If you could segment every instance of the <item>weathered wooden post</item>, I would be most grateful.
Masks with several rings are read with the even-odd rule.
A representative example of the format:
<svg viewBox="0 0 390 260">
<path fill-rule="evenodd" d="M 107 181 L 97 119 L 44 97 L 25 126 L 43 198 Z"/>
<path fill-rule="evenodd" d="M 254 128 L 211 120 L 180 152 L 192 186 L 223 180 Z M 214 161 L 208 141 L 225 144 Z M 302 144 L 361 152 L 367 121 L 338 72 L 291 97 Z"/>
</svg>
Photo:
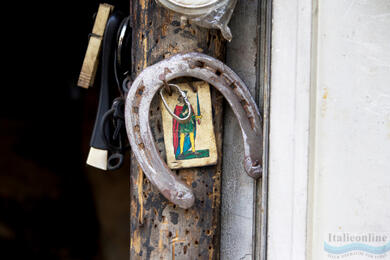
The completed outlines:
<svg viewBox="0 0 390 260">
<path fill-rule="evenodd" d="M 222 96 L 213 89 L 212 97 L 214 124 L 219 160 L 216 166 L 189 169 L 177 171 L 178 175 L 192 188 L 196 197 L 195 205 L 187 210 L 181 209 L 170 203 L 153 187 L 143 173 L 134 157 L 131 158 L 130 201 L 130 259 L 219 259 L 220 213 L 222 142 Z M 201 28 L 181 18 L 179 14 L 174 13 L 161 7 L 153 0 L 131 1 L 131 24 L 133 30 L 132 55 L 133 62 L 132 73 L 134 78 L 146 67 L 175 54 L 194 51 L 204 53 L 217 58 L 223 61 L 225 53 L 225 41 L 219 31 Z M 156 97 L 151 108 L 150 117 L 153 132 L 157 147 L 164 156 L 164 141 L 163 137 L 159 98 Z"/>
</svg>

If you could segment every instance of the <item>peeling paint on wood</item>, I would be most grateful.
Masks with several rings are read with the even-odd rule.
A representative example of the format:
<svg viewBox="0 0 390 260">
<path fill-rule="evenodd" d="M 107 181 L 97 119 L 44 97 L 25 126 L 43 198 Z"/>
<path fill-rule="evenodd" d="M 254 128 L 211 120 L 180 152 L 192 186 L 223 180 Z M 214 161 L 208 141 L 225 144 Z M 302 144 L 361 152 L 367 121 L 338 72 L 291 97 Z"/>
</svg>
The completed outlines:
<svg viewBox="0 0 390 260">
<path fill-rule="evenodd" d="M 195 205 L 188 210 L 181 209 L 170 203 L 157 191 L 143 175 L 134 157 L 131 157 L 131 176 L 130 193 L 131 197 L 130 234 L 130 259 L 219 259 L 220 221 L 220 209 L 222 141 L 222 107 L 223 99 L 221 95 L 213 90 L 212 95 L 214 127 L 219 161 L 216 166 L 188 169 L 177 171 L 182 180 L 192 187 L 196 197 Z M 218 30 L 210 30 L 190 24 L 182 24 L 180 16 L 162 8 L 156 4 L 154 0 L 132 1 L 133 51 L 133 63 L 132 74 L 136 76 L 146 67 L 175 54 L 194 51 L 198 51 L 223 60 L 225 53 L 225 42 Z M 155 143 L 163 158 L 165 158 L 164 141 L 162 130 L 160 103 L 159 97 L 154 97 L 149 115 L 151 125 L 151 129 L 155 139 Z"/>
</svg>

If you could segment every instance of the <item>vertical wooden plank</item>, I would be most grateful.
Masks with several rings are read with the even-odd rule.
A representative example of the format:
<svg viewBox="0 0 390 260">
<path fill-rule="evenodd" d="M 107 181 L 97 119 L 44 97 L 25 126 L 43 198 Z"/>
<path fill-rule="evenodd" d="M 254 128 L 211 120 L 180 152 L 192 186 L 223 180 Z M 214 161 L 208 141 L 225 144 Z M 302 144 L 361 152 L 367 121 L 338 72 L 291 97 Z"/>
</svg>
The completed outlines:
<svg viewBox="0 0 390 260">
<path fill-rule="evenodd" d="M 176 172 L 187 184 L 193 188 L 196 198 L 195 204 L 192 208 L 185 210 L 181 209 L 170 203 L 154 188 L 143 174 L 134 157 L 131 158 L 131 180 L 130 255 L 130 259 L 219 259 L 220 217 L 220 209 L 222 142 L 222 96 L 213 91 L 212 98 L 217 147 L 219 158 L 217 166 L 187 169 Z M 223 60 L 225 52 L 225 43 L 218 31 L 205 29 L 182 21 L 179 15 L 164 9 L 156 4 L 155 0 L 141 0 L 131 2 L 133 37 L 133 64 L 132 73 L 135 77 L 146 67 L 177 53 L 195 51 L 202 52 Z M 152 131 L 158 148 L 164 157 L 165 152 L 159 104 L 159 98 L 155 97 L 149 114 L 150 118 Z"/>
<path fill-rule="evenodd" d="M 243 142 L 241 136 L 241 131 L 236 118 L 229 106 L 225 109 L 224 123 L 224 147 L 223 152 L 224 158 L 229 158 L 223 161 L 222 201 L 221 218 L 222 227 L 221 234 L 221 259 L 254 259 L 253 252 L 254 247 L 253 236 L 256 232 L 255 227 L 255 214 L 253 205 L 256 200 L 254 191 L 255 181 L 246 174 L 242 161 L 244 160 L 243 149 Z M 255 97 L 258 90 L 257 79 L 256 75 L 257 71 L 257 54 L 258 50 L 257 27 L 257 12 L 259 1 L 238 1 L 231 21 L 229 25 L 233 34 L 233 40 L 227 46 L 227 56 L 226 61 L 227 65 L 233 69 L 247 85 L 253 97 Z"/>
</svg>

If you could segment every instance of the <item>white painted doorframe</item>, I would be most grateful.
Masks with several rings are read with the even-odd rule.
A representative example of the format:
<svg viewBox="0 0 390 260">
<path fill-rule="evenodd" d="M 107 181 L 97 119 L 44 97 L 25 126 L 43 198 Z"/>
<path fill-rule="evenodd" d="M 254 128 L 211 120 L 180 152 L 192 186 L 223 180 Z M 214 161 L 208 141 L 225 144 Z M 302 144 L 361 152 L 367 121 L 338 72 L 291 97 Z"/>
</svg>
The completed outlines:
<svg viewBox="0 0 390 260">
<path fill-rule="evenodd" d="M 310 103 L 310 90 L 312 70 L 311 65 L 312 26 L 313 22 L 312 0 L 273 0 L 273 9 L 271 75 L 270 120 L 269 145 L 269 170 L 268 207 L 267 260 L 306 260 L 308 197 L 309 153 Z"/>
</svg>

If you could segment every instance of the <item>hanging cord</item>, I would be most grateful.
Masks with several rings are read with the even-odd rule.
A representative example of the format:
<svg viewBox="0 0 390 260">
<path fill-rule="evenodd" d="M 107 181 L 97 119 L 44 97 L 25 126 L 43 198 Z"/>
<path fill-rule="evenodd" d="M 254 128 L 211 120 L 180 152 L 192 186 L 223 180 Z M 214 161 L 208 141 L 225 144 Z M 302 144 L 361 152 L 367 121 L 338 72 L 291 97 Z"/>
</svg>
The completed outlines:
<svg viewBox="0 0 390 260">
<path fill-rule="evenodd" d="M 130 148 L 127 138 L 127 135 L 125 127 L 124 114 L 124 110 L 125 98 L 127 94 L 130 81 L 128 70 L 129 67 L 125 68 L 124 60 L 122 57 L 124 49 L 126 46 L 126 34 L 128 37 L 129 25 L 129 17 L 127 17 L 122 20 L 117 33 L 116 46 L 114 50 L 113 58 L 114 74 L 115 80 L 119 94 L 119 97 L 115 98 L 110 109 L 103 115 L 101 125 L 101 132 L 103 136 L 103 139 L 110 153 L 107 163 L 107 170 L 115 170 L 120 168 L 123 164 L 125 152 Z M 113 129 L 113 131 L 109 131 L 106 129 Z"/>
<path fill-rule="evenodd" d="M 111 154 L 108 158 L 107 167 L 108 170 L 114 170 L 118 169 L 122 166 L 125 150 L 129 149 L 129 145 L 126 139 L 126 134 L 124 116 L 124 101 L 122 97 L 117 97 L 114 101 L 111 109 L 106 112 L 103 116 L 102 123 L 102 133 L 107 146 Z M 109 123 L 112 128 L 113 125 L 114 131 L 111 137 L 107 131 L 107 127 L 104 126 Z"/>
</svg>

